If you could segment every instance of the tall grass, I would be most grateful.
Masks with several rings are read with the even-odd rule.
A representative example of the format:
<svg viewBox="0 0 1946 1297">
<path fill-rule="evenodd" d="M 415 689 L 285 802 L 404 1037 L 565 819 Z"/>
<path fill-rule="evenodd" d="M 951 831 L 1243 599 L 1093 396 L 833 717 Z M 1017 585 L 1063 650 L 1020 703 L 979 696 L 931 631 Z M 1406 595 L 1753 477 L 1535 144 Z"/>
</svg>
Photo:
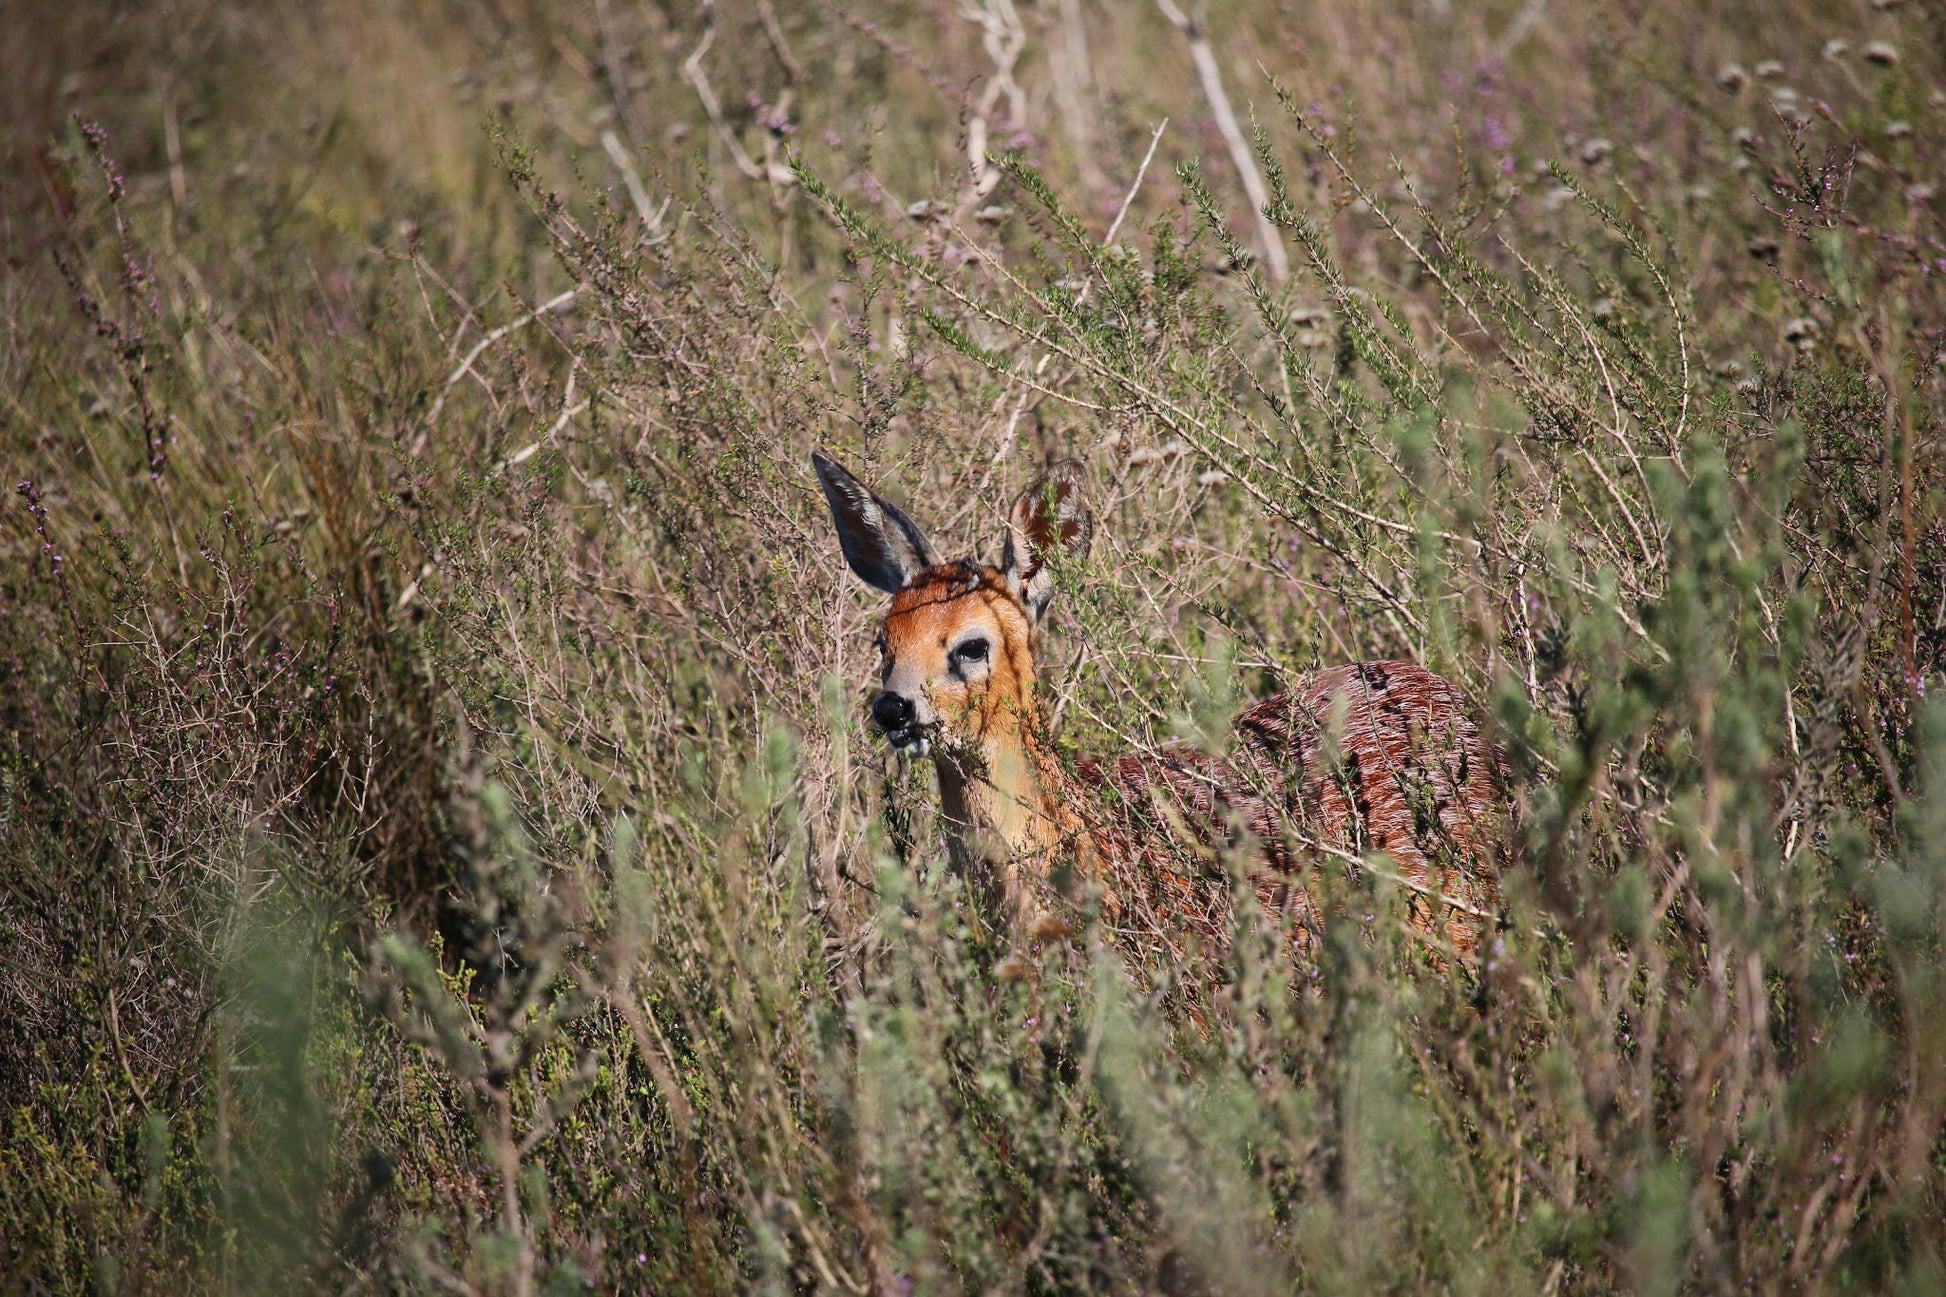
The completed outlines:
<svg viewBox="0 0 1946 1297">
<path fill-rule="evenodd" d="M 1946 538 L 1941 521 L 1940 38 L 1929 10 L 1643 8 L 1530 17 L 1519 5 L 1200 14 L 1269 198 L 1256 221 L 1177 26 L 1140 7 L 992 5 L 672 14 L 659 7 L 168 8 L 107 19 L 85 4 L 12 42 L 0 430 L 15 489 L 0 526 L 0 1273 L 21 1290 L 321 1288 L 709 1291 L 1937 1288 L 1946 1278 L 1942 920 Z M 1426 958 L 1380 862 L 1316 864 L 1333 923 L 1302 965 L 1259 922 L 1234 859 L 1205 862 L 1230 941 L 1186 951 L 1105 931 L 1085 901 L 1031 935 L 996 928 L 940 850 L 929 774 L 893 760 L 864 724 L 872 607 L 842 569 L 806 460 L 830 445 L 962 551 L 990 551 L 1006 500 L 1048 459 L 1087 462 L 1099 541 L 1066 578 L 1043 672 L 1066 759 L 1223 735 L 1233 710 L 1324 663 L 1409 655 L 1465 684 L 1506 750 L 1518 804 L 1498 925 L 1477 968 Z"/>
</svg>

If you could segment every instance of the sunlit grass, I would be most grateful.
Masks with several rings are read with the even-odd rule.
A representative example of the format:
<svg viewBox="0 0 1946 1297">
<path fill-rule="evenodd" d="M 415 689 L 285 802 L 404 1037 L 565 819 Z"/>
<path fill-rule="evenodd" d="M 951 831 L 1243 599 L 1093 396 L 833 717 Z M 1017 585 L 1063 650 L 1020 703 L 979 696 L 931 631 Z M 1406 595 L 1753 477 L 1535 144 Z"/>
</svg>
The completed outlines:
<svg viewBox="0 0 1946 1297">
<path fill-rule="evenodd" d="M 1613 12 L 1355 4 L 1199 15 L 1271 201 L 1255 219 L 1181 33 L 1156 10 L 1089 4 L 831 12 L 779 3 L 703 20 L 654 8 L 169 6 L 109 18 L 86 4 L 10 41 L 0 431 L 10 473 L 0 548 L 0 1273 L 27 1289 L 847 1290 L 1928 1288 L 1946 1274 L 1939 691 L 1942 679 L 1940 77 L 1929 18 L 1915 7 Z M 1083 888 L 1064 902 L 1072 939 L 997 928 L 939 848 L 929 773 L 891 760 L 864 723 L 874 606 L 845 575 L 807 460 L 823 444 L 922 515 L 947 549 L 992 555 L 1005 502 L 1048 460 L 1082 458 L 1101 532 L 1060 597 L 1042 668 L 1065 759 L 1223 732 L 1229 713 L 1323 664 L 1405 655 L 1465 683 L 1505 749 L 1518 803 L 1498 927 L 1477 967 L 1427 957 L 1379 867 L 1320 859 L 1309 880 L 1337 918 L 1301 964 L 1246 904 L 1219 945 L 1107 933 Z M 1243 861 L 1209 861 L 1218 903 Z M 976 116 L 995 160 L 968 162 Z"/>
</svg>

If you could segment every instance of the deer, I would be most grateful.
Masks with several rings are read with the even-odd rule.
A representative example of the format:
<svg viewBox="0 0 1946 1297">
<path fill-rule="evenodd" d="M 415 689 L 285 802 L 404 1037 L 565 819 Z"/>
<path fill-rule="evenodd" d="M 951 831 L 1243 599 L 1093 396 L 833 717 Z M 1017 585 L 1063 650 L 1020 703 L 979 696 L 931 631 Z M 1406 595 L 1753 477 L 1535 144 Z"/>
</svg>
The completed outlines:
<svg viewBox="0 0 1946 1297">
<path fill-rule="evenodd" d="M 933 761 L 949 863 L 1037 932 L 1068 930 L 1036 906 L 1082 877 L 1096 886 L 1109 925 L 1156 934 L 1172 949 L 1182 928 L 1221 939 L 1233 891 L 1219 853 L 1250 855 L 1247 883 L 1296 948 L 1311 948 L 1322 934 L 1322 914 L 1308 878 L 1324 855 L 1384 874 L 1403 890 L 1413 930 L 1432 946 L 1435 959 L 1470 958 L 1494 920 L 1498 896 L 1496 848 L 1504 822 L 1502 765 L 1461 688 L 1413 661 L 1371 661 L 1328 667 L 1243 710 L 1234 720 L 1235 744 L 1223 755 L 1176 743 L 1106 761 L 1083 759 L 1067 767 L 1052 747 L 1035 662 L 1055 590 L 1057 554 L 1077 562 L 1090 552 L 1095 521 L 1083 498 L 1083 469 L 1073 460 L 1049 466 L 1010 506 L 997 566 L 971 557 L 945 562 L 919 526 L 820 449 L 811 457 L 848 567 L 865 584 L 890 597 L 875 639 L 881 666 L 869 718 L 897 755 Z"/>
</svg>

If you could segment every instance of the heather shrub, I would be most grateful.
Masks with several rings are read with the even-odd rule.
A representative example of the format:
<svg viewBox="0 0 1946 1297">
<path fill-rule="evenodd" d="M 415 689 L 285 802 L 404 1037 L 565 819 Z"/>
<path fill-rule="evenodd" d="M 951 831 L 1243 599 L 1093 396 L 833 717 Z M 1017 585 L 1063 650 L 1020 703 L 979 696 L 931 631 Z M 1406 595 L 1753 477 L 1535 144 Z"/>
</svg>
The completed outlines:
<svg viewBox="0 0 1946 1297">
<path fill-rule="evenodd" d="M 178 6 L 107 20 L 89 5 L 8 40 L 13 83 L 0 430 L 15 485 L 0 528 L 0 1270 L 20 1289 L 1068 1291 L 1934 1289 L 1946 1274 L 1941 978 L 1946 530 L 1942 530 L 1938 32 L 1916 8 L 1733 13 L 1323 10 L 1192 14 L 996 2 L 959 9 L 405 9 Z M 1386 859 L 1315 862 L 1331 923 L 1302 961 L 1256 911 L 1241 854 L 1195 860 L 1227 941 L 1114 930 L 1084 886 L 1030 939 L 945 864 L 930 772 L 892 757 L 867 724 L 875 602 L 846 574 L 807 462 L 829 446 L 957 552 L 993 553 L 1007 500 L 1047 461 L 1082 459 L 1100 532 L 1089 559 L 1065 565 L 1041 680 L 1064 761 L 1183 741 L 1221 749 L 1236 711 L 1325 664 L 1408 656 L 1465 686 L 1505 755 L 1512 804 L 1500 911 L 1479 963 L 1457 966 L 1416 942 Z"/>
</svg>

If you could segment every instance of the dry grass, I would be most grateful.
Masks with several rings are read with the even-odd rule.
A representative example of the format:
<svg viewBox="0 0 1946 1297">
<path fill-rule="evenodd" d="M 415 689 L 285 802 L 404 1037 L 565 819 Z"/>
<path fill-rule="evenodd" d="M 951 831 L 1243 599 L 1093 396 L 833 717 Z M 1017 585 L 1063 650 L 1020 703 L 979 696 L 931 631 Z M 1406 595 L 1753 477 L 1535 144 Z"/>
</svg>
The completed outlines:
<svg viewBox="0 0 1946 1297">
<path fill-rule="evenodd" d="M 72 7 L 2 33 L 0 441 L 17 487 L 0 526 L 0 1272 L 20 1290 L 197 1289 L 1236 1291 L 1413 1288 L 1934 1290 L 1946 1281 L 1946 1020 L 1942 1022 L 1946 608 L 1942 33 L 1925 7 L 1215 6 L 1195 19 L 1269 199 L 1257 220 L 1182 33 L 1160 9 L 1094 3 L 563 9 L 533 4 Z M 1180 957 L 1107 938 L 1083 904 L 1075 938 L 1019 950 L 942 865 L 927 774 L 890 761 L 863 722 L 873 605 L 844 572 L 807 464 L 819 444 L 910 501 L 942 543 L 988 552 L 1005 503 L 1042 462 L 1082 458 L 1101 531 L 1060 602 L 1046 677 L 1066 757 L 1221 735 L 1234 709 L 1321 663 L 1409 655 L 1467 685 L 1507 746 L 1522 803 L 1497 936 L 1478 969 L 1448 969 L 1416 949 L 1384 870 L 1318 861 L 1338 921 L 1303 968 L 1240 906 L 1232 941 Z"/>
</svg>

